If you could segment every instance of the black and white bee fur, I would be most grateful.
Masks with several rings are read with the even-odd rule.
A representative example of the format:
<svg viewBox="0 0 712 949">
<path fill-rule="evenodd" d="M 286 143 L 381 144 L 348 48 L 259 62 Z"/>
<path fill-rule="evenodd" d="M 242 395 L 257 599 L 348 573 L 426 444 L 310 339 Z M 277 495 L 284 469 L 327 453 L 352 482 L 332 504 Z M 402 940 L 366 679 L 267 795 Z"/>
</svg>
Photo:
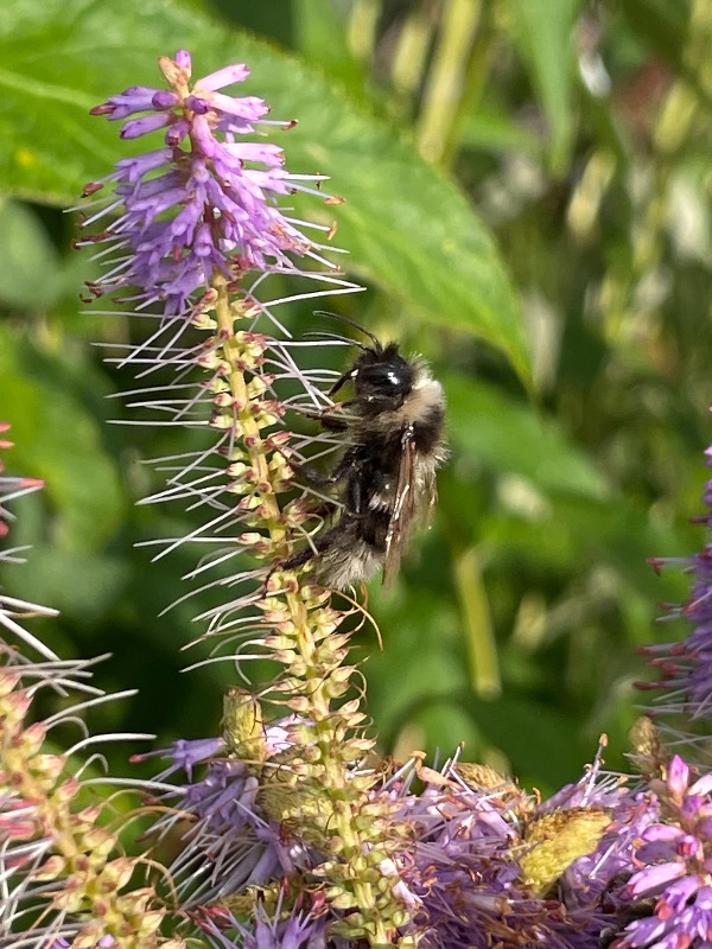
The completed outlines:
<svg viewBox="0 0 712 949">
<path fill-rule="evenodd" d="M 338 487 L 340 510 L 337 520 L 314 538 L 312 544 L 282 563 L 282 569 L 292 569 L 313 560 L 317 582 L 338 590 L 372 577 L 382 565 L 386 584 L 396 575 L 413 523 L 426 520 L 436 501 L 436 472 L 447 456 L 444 428 L 445 400 L 441 384 L 432 378 L 428 365 L 421 357 L 404 358 L 395 342 L 383 345 L 368 332 L 372 346 L 358 344 L 361 354 L 332 387 L 328 395 L 333 396 L 349 382 L 353 383 L 353 397 L 320 415 L 322 426 L 333 431 L 343 431 L 348 445 L 330 474 L 318 475 L 306 468 L 299 469 L 304 482 Z"/>
</svg>

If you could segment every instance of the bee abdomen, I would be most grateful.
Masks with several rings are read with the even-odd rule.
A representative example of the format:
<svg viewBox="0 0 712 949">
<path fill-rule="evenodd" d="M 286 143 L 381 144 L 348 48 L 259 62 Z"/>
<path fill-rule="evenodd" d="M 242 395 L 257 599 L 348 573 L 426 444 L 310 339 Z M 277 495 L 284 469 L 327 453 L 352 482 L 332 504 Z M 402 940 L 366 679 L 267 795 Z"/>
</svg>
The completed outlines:
<svg viewBox="0 0 712 949">
<path fill-rule="evenodd" d="M 421 420 L 414 424 L 414 438 L 417 451 L 424 455 L 431 455 L 439 449 L 443 442 L 444 408 L 440 405 L 432 407 L 428 414 Z"/>
</svg>

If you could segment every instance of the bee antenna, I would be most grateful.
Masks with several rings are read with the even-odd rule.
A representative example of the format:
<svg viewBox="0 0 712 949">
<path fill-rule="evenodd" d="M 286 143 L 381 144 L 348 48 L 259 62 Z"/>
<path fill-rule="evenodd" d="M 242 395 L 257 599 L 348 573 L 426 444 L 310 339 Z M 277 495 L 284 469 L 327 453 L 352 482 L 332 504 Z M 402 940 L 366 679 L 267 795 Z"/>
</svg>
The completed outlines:
<svg viewBox="0 0 712 949">
<path fill-rule="evenodd" d="M 364 327 L 353 320 L 340 314 L 329 311 L 322 310 L 313 311 L 315 316 L 322 316 L 340 321 L 353 327 L 371 340 L 375 349 L 379 351 L 382 347 L 380 342 L 376 336 Z"/>
<path fill-rule="evenodd" d="M 303 334 L 303 338 L 312 338 L 322 340 L 331 340 L 341 342 L 349 346 L 354 346 L 366 352 L 369 349 L 363 343 L 341 335 L 324 332 L 309 332 Z"/>
</svg>

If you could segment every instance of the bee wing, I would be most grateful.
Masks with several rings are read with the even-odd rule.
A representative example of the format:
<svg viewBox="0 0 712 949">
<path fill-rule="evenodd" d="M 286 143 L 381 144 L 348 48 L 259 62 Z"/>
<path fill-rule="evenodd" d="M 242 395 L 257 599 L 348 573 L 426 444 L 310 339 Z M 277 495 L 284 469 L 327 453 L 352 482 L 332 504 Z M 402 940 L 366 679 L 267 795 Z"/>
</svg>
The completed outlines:
<svg viewBox="0 0 712 949">
<path fill-rule="evenodd" d="M 424 505 L 424 509 L 422 516 L 423 526 L 427 528 L 431 527 L 432 521 L 438 498 L 437 485 L 434 471 L 428 477 L 423 489 Z"/>
<path fill-rule="evenodd" d="M 401 458 L 393 508 L 386 538 L 386 551 L 384 565 L 384 584 L 388 585 L 398 572 L 403 551 L 410 525 L 416 513 L 415 468 L 416 449 L 413 426 L 409 425 L 404 428 L 401 439 Z"/>
</svg>

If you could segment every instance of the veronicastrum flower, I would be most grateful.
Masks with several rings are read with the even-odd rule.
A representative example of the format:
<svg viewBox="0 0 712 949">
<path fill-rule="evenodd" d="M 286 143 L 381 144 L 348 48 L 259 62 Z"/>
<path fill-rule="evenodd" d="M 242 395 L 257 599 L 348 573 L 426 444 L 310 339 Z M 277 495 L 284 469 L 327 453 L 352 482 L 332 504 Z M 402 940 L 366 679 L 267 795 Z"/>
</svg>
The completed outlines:
<svg viewBox="0 0 712 949">
<path fill-rule="evenodd" d="M 687 558 L 653 558 L 650 563 L 659 571 L 669 565 L 683 568 L 692 578 L 689 598 L 685 603 L 669 605 L 665 620 L 683 620 L 693 628 L 683 640 L 642 647 L 641 652 L 649 657 L 649 664 L 660 675 L 657 682 L 638 683 L 638 687 L 661 692 L 649 713 L 657 719 L 661 719 L 660 730 L 670 734 L 678 748 L 681 742 L 689 745 L 709 763 L 711 755 L 706 751 L 708 727 L 712 717 L 712 545 L 707 544 L 699 553 Z M 702 498 L 707 506 L 712 505 L 712 481 L 708 481 Z M 707 463 L 712 465 L 712 448 L 705 452 Z M 709 514 L 695 519 L 705 524 L 710 524 Z"/>
<path fill-rule="evenodd" d="M 266 122 L 267 105 L 257 97 L 233 97 L 217 90 L 243 81 L 250 73 L 246 65 L 229 66 L 191 83 L 191 58 L 183 49 L 172 60 L 165 56 L 158 61 L 169 89 L 133 87 L 97 106 L 92 113 L 123 121 L 121 138 L 133 139 L 161 129 L 164 145 L 141 155 L 119 161 L 114 172 L 104 180 L 113 183 L 113 197 L 107 205 L 84 221 L 85 228 L 118 211 L 105 230 L 79 242 L 105 244 L 118 255 L 100 281 L 89 287 L 95 295 L 125 288 L 142 304 L 159 302 L 167 315 L 186 313 L 193 293 L 212 284 L 215 273 L 233 281 L 249 270 L 295 272 L 290 253 L 333 267 L 320 253 L 321 247 L 303 235 L 298 226 L 310 224 L 291 219 L 277 207 L 273 198 L 299 191 L 318 193 L 313 186 L 323 179 L 318 175 L 290 175 L 284 168 L 284 153 L 279 146 L 254 140 L 265 126 L 288 128 L 295 123 Z M 95 194 L 104 183 L 89 183 L 85 194 Z"/>
<path fill-rule="evenodd" d="M 664 778 L 650 782 L 659 797 L 662 820 L 650 824 L 641 834 L 635 854 L 636 871 L 625 886 L 622 895 L 633 903 L 646 900 L 643 906 L 652 904 L 651 910 L 628 924 L 622 936 L 613 943 L 615 949 L 685 949 L 689 947 L 704 947 L 712 943 L 712 773 L 693 779 L 690 768 L 679 755 L 675 755 L 670 762 Z"/>
<path fill-rule="evenodd" d="M 172 870 L 184 905 L 196 920 L 216 899 L 238 901 L 259 938 L 256 884 L 266 899 L 281 876 L 295 878 L 306 865 L 311 883 L 302 880 L 291 906 L 308 929 L 317 893 L 331 938 L 364 938 L 374 945 L 411 944 L 408 913 L 393 851 L 401 832 L 390 825 L 391 805 L 369 797 L 379 776 L 362 763 L 374 743 L 361 734 L 365 717 L 358 699 L 347 696 L 358 670 L 347 662 L 349 633 L 339 630 L 342 620 L 361 608 L 334 609 L 328 592 L 276 568 L 281 560 L 323 522 L 304 490 L 294 487 L 294 466 L 304 463 L 309 439 L 289 432 L 283 420 L 290 410 L 320 411 L 330 400 L 314 382 L 329 384 L 328 374 L 316 379 L 301 371 L 292 353 L 299 345 L 274 316 L 274 308 L 290 300 L 361 289 L 341 277 L 304 232 L 310 224 L 285 216 L 272 199 L 298 189 L 321 194 L 307 182 L 320 179 L 285 173 L 280 149 L 253 140 L 267 111 L 260 99 L 234 99 L 217 90 L 246 76 L 245 66 L 229 67 L 190 85 L 190 57 L 183 51 L 160 64 L 170 90 L 133 88 L 103 104 L 94 112 L 124 121 L 123 137 L 163 134 L 163 146 L 139 158 L 120 162 L 114 175 L 114 201 L 83 223 L 87 226 L 114 212 L 118 217 L 87 243 L 106 243 L 119 254 L 101 280 L 90 288 L 95 295 L 116 291 L 137 302 L 136 316 L 160 321 L 157 333 L 124 355 L 143 375 L 174 370 L 175 381 L 131 392 L 158 415 L 155 423 L 214 430 L 210 447 L 161 461 L 177 469 L 152 501 L 186 499 L 210 518 L 186 537 L 161 539 L 159 557 L 191 541 L 214 553 L 202 559 L 191 576 L 199 577 L 242 557 L 238 570 L 204 585 L 224 593 L 219 604 L 202 615 L 209 625 L 193 646 L 207 641 L 212 655 L 196 663 L 272 658 L 283 673 L 260 691 L 260 704 L 294 713 L 277 725 L 287 735 L 278 740 L 255 699 L 243 701 L 255 733 L 242 727 L 231 712 L 221 741 L 175 744 L 169 771 L 186 764 L 188 783 L 176 787 L 175 813 L 158 822 L 158 830 L 172 829 L 183 816 L 193 821 Z M 264 287 L 275 274 L 310 278 L 327 288 L 264 300 Z M 331 225 L 315 225 L 331 235 Z"/>
</svg>

